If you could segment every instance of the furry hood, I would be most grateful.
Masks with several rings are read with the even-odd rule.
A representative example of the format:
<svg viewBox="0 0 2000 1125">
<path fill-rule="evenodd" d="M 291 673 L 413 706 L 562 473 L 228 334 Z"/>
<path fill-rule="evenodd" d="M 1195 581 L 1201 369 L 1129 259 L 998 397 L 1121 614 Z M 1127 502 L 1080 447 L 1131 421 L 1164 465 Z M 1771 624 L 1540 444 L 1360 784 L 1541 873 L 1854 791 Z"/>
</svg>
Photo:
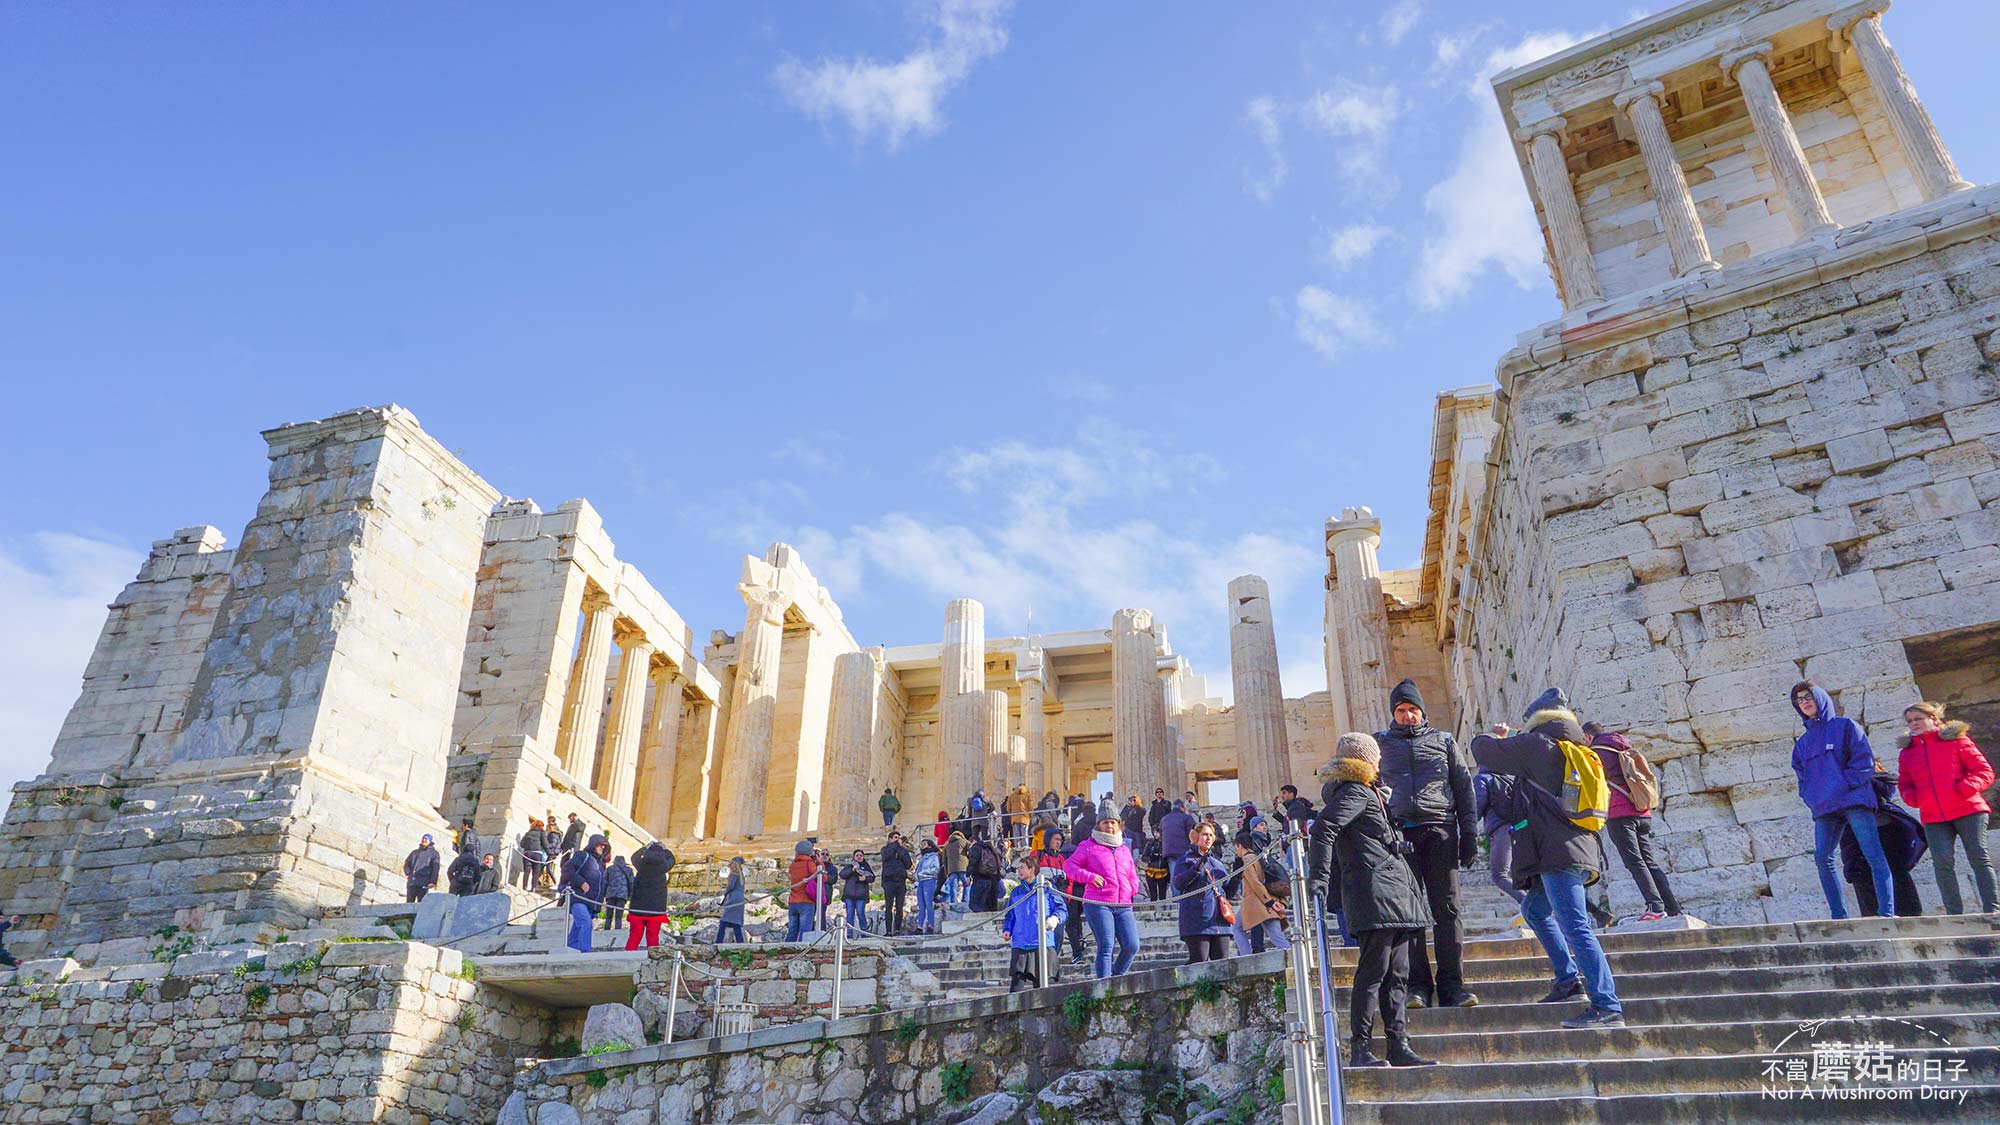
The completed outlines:
<svg viewBox="0 0 2000 1125">
<path fill-rule="evenodd" d="M 1547 707 L 1531 712 L 1525 721 L 1526 729 L 1539 732 L 1587 747 L 1591 741 L 1583 732 L 1576 716 L 1572 711 L 1562 707 Z M 1554 724 L 1557 729 L 1544 731 L 1540 728 Z"/>
<path fill-rule="evenodd" d="M 1939 740 L 1945 742 L 1953 742 L 1966 738 L 1969 732 L 1969 724 L 1963 721 L 1952 720 L 1944 723 L 1936 733 Z M 1899 748 L 1909 748 L 1913 737 L 1906 733 L 1899 737 L 1898 742 Z"/>
<path fill-rule="evenodd" d="M 1317 775 L 1324 782 L 1334 783 L 1351 781 L 1371 785 L 1376 781 L 1379 771 L 1377 767 L 1359 759 L 1351 758 L 1337 758 L 1329 761 L 1320 768 Z"/>
</svg>

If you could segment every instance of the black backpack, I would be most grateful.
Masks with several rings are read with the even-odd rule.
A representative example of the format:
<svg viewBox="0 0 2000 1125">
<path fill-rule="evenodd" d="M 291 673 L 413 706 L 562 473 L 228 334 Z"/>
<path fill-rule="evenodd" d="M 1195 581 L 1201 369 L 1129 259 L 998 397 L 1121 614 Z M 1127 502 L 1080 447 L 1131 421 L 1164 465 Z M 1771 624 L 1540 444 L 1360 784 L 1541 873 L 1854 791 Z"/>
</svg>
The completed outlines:
<svg viewBox="0 0 2000 1125">
<path fill-rule="evenodd" d="M 997 877 L 1002 873 L 998 853 L 990 846 L 975 846 L 970 861 L 971 874 L 980 877 Z"/>
</svg>

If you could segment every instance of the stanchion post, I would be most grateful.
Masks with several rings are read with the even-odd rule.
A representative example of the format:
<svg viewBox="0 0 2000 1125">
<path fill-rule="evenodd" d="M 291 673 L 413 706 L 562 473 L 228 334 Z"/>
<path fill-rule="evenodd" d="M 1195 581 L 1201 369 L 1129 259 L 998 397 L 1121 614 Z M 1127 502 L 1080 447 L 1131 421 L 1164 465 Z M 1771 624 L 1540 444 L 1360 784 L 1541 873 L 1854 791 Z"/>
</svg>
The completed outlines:
<svg viewBox="0 0 2000 1125">
<path fill-rule="evenodd" d="M 684 955 L 680 949 L 675 950 L 667 1008 L 663 1042 L 673 1043 L 678 995 L 681 987 Z"/>
<path fill-rule="evenodd" d="M 1299 1016 L 1287 1019 L 1291 1042 L 1292 1067 L 1296 1083 L 1295 1094 L 1301 1125 L 1325 1125 L 1316 1072 L 1316 1057 L 1324 1052 L 1315 1049 L 1319 1026 L 1316 1010 L 1317 991 L 1313 979 L 1309 947 L 1305 932 L 1314 922 L 1306 894 L 1294 894 L 1294 901 L 1298 906 L 1295 912 L 1299 940 L 1292 943 L 1288 960 L 1292 979 L 1291 986 L 1297 996 Z M 1295 885 L 1304 885 L 1303 847 L 1299 836 L 1293 835 L 1287 840 L 1288 858 L 1292 861 Z"/>
<path fill-rule="evenodd" d="M 1049 956 L 1047 944 L 1048 926 L 1047 901 L 1045 895 L 1045 870 L 1039 866 L 1039 857 L 1033 889 L 1037 906 L 1037 987 L 1047 987 L 1049 983 Z"/>
<path fill-rule="evenodd" d="M 1323 903 L 1312 901 L 1308 893 L 1294 898 L 1307 904 L 1306 916 L 1309 923 L 1305 934 L 1317 956 L 1317 979 L 1313 986 L 1312 1005 L 1317 1009 L 1319 1038 L 1323 1046 L 1323 1057 L 1327 1075 L 1325 1106 L 1315 1106 L 1316 1113 L 1326 1125 L 1344 1125 L 1344 1082 L 1340 1067 L 1340 1053 L 1331 960 L 1327 943 Z M 1296 879 L 1304 881 L 1310 874 L 1306 859 L 1304 834 L 1293 835 L 1290 846 Z"/>
<path fill-rule="evenodd" d="M 844 964 L 845 933 L 846 926 L 843 920 L 835 930 L 835 940 L 834 944 L 835 958 L 832 993 L 831 997 L 830 1020 L 836 1021 L 841 1018 L 841 994 Z"/>
</svg>

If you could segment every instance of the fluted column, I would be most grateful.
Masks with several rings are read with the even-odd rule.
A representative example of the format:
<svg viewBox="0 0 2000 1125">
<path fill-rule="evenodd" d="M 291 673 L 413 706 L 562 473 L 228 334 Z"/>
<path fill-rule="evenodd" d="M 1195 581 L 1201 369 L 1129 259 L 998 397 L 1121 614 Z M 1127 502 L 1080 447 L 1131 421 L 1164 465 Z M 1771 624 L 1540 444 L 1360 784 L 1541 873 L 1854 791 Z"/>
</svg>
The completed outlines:
<svg viewBox="0 0 2000 1125">
<path fill-rule="evenodd" d="M 1675 156 L 1660 107 L 1665 85 L 1656 81 L 1615 94 L 1613 103 L 1623 110 L 1632 124 L 1677 275 L 1682 277 L 1719 267 L 1713 258 L 1681 168 Z"/>
<path fill-rule="evenodd" d="M 1025 744 L 1027 785 L 1039 797 L 1044 790 L 1053 787 L 1048 769 L 1049 757 L 1046 742 L 1046 717 L 1044 711 L 1045 686 L 1039 677 L 1021 679 L 1021 730 Z"/>
<path fill-rule="evenodd" d="M 738 665 L 732 692 L 718 814 L 718 834 L 742 838 L 760 834 L 764 828 L 766 788 L 771 766 L 779 684 L 784 615 L 790 599 L 775 589 L 738 585 L 748 607 L 745 627 L 738 639 Z"/>
<path fill-rule="evenodd" d="M 1722 70 L 1736 81 L 1742 91 L 1746 107 L 1787 207 L 1804 239 L 1837 229 L 1769 72 L 1767 60 L 1774 47 L 1767 41 L 1730 51 L 1719 59 Z"/>
<path fill-rule="evenodd" d="M 940 668 L 940 697 L 947 700 L 969 692 L 984 691 L 984 662 L 985 638 L 983 605 L 975 599 L 955 599 L 947 605 Z"/>
<path fill-rule="evenodd" d="M 584 608 L 585 618 L 566 691 L 563 718 L 558 738 L 557 754 L 563 769 L 581 783 L 589 784 L 593 771 L 604 704 L 604 693 L 617 610 L 601 594 L 595 601 L 587 602 Z"/>
<path fill-rule="evenodd" d="M 1112 623 L 1114 783 L 1121 797 L 1137 791 L 1149 799 L 1153 788 L 1167 784 L 1165 729 L 1156 666 L 1156 646 L 1151 632 L 1152 614 L 1145 609 L 1119 609 Z"/>
<path fill-rule="evenodd" d="M 940 659 L 940 691 L 938 705 L 938 730 L 945 803 L 955 809 L 967 800 L 975 789 L 985 788 L 987 747 L 984 690 L 984 613 L 982 604 L 972 599 L 955 599 L 947 605 Z"/>
<path fill-rule="evenodd" d="M 631 809 L 641 741 L 644 731 L 644 703 L 654 645 L 637 634 L 629 634 L 620 642 L 621 656 L 609 711 L 610 721 L 606 732 L 605 747 L 592 787 L 616 809 L 629 813 Z"/>
<path fill-rule="evenodd" d="M 1234 703 L 1232 709 L 1238 776 L 1242 799 L 1264 803 L 1275 799 L 1279 787 L 1291 781 L 1288 734 L 1268 585 L 1261 577 L 1246 574 L 1228 584 L 1231 668 Z"/>
<path fill-rule="evenodd" d="M 1344 509 L 1341 519 L 1328 522 L 1328 539 L 1336 570 L 1336 591 L 1340 600 L 1342 660 L 1350 722 L 1362 731 L 1376 731 L 1388 728 L 1387 621 L 1377 559 L 1381 523 L 1366 506 Z"/>
<path fill-rule="evenodd" d="M 1849 9 L 1829 19 L 1829 26 L 1836 32 L 1845 32 L 1853 45 L 1870 84 L 1880 100 L 1891 127 L 1903 149 L 1919 187 L 1927 201 L 1974 186 L 1961 177 L 1950 154 L 1880 26 L 1880 13 L 1887 8 L 1886 0 Z"/>
<path fill-rule="evenodd" d="M 1165 773 L 1170 780 L 1166 786 L 1170 799 L 1178 799 L 1187 786 L 1189 774 L 1181 718 L 1183 706 L 1182 687 L 1183 678 L 1188 666 L 1184 657 L 1166 656 L 1159 659 L 1158 672 L 1160 681 L 1163 722 L 1165 730 Z M 1163 636 L 1163 630 L 1156 630 L 1156 634 Z"/>
<path fill-rule="evenodd" d="M 675 669 L 671 665 L 663 664 L 653 669 L 653 702 L 650 722 L 641 748 L 631 817 L 641 828 L 656 838 L 669 836 L 675 798 L 675 776 L 678 765 L 680 736 L 685 708 L 685 694 Z"/>
<path fill-rule="evenodd" d="M 1568 122 L 1556 116 L 1519 128 L 1514 134 L 1517 140 L 1528 145 L 1532 172 L 1554 250 L 1556 271 L 1564 302 L 1571 308 L 1603 299 L 1574 186 L 1563 155 L 1558 135 Z"/>
<path fill-rule="evenodd" d="M 871 808 L 869 786 L 880 670 L 877 660 L 878 649 L 844 654 L 835 659 L 831 692 L 824 825 L 833 829 L 858 828 L 868 825 Z"/>
<path fill-rule="evenodd" d="M 984 691 L 981 718 L 982 745 L 984 749 L 982 782 L 988 797 L 998 805 L 1010 788 L 1008 762 L 1008 700 L 1006 692 L 998 690 Z"/>
<path fill-rule="evenodd" d="M 1020 735 L 1010 735 L 1007 740 L 1007 781 L 1010 792 L 1014 787 L 1026 785 L 1038 800 L 1040 795 L 1029 783 L 1028 774 L 1028 754 L 1026 738 Z"/>
</svg>

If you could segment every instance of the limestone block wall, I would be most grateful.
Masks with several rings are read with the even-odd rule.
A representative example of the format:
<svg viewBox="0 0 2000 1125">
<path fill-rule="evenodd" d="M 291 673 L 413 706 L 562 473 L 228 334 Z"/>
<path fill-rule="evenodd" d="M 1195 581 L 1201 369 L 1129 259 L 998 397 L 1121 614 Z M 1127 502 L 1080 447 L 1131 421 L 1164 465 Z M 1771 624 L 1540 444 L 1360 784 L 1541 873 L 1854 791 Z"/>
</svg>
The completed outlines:
<svg viewBox="0 0 2000 1125">
<path fill-rule="evenodd" d="M 1238 1120 L 1277 1121 L 1280 1109 L 1268 1090 L 1284 1067 L 1283 1002 L 1276 997 L 1283 963 L 1276 953 L 985 999 L 757 1030 L 745 1037 L 658 1045 L 542 1064 L 527 1072 L 500 1120 L 535 1125 L 691 1125 L 696 1122 L 800 1120 L 852 1122 L 941 1120 L 964 1103 L 1004 1090 L 1012 1106 L 987 1106 L 992 1120 L 1009 1120 L 1036 1099 L 1040 1120 L 1138 1120 L 1137 1111 L 1150 1102 L 1172 1121 L 1201 1116 L 1204 1097 Z M 1218 985 L 1213 999 L 1199 999 L 1183 985 L 1206 977 Z M 963 1096 L 949 1097 L 946 1074 L 964 1082 Z M 1178 1082 L 1186 1086 L 1179 1103 L 1167 1089 Z M 1093 1003 L 1065 1005 L 1078 994 Z"/>
<path fill-rule="evenodd" d="M 47 775 L 82 774 L 165 760 L 178 734 L 218 609 L 228 591 L 233 552 L 223 549 L 223 535 L 212 526 L 182 528 L 166 539 L 156 541 L 137 576 L 114 601 L 84 673 L 84 684 L 57 737 Z"/>
<path fill-rule="evenodd" d="M 1340 732 L 1333 730 L 1332 704 L 1327 692 L 1315 692 L 1301 698 L 1287 698 L 1283 703 L 1287 736 L 1287 774 L 1278 784 L 1288 781 L 1317 804 L 1319 784 L 1315 774 L 1320 765 L 1331 758 L 1333 743 Z M 1233 709 L 1198 702 L 1182 713 L 1182 725 L 1191 775 L 1205 780 L 1236 774 Z M 1266 812 L 1274 794 L 1243 793 L 1240 799 L 1255 801 Z"/>
<path fill-rule="evenodd" d="M 1407 677 L 1415 680 L 1424 699 L 1427 719 L 1437 729 L 1450 730 L 1456 726 L 1458 705 L 1451 689 L 1452 680 L 1447 653 L 1439 646 L 1434 604 L 1403 608 L 1392 605 L 1388 617 L 1389 670 L 1393 682 Z"/>
<path fill-rule="evenodd" d="M 1803 676 L 1822 681 L 1892 767 L 1901 708 L 1926 692 L 1910 655 L 1928 644 L 2000 624 L 2000 340 L 2000 191 L 1987 187 L 1843 231 L 1833 247 L 1714 274 L 1703 295 L 1525 343 L 1503 361 L 1502 435 L 1472 557 L 1471 635 L 1461 638 L 1474 682 L 1460 734 L 1519 717 L 1525 702 L 1551 682 L 1566 687 L 1584 715 L 1627 730 L 1661 768 L 1669 803 L 1659 826 L 1681 900 L 1715 921 L 1782 921 L 1825 912 L 1810 860 L 1811 829 L 1788 763 L 1798 723 L 1785 694 Z"/>
<path fill-rule="evenodd" d="M 516 1056 L 544 1054 L 550 1031 L 549 1013 L 459 976 L 459 954 L 410 943 L 370 942 L 332 946 L 318 963 L 289 970 L 268 961 L 252 972 L 165 976 L 166 965 L 132 967 L 129 979 L 47 982 L 7 989 L 0 1003 L 0 1122 L 149 1121 L 494 1121 L 511 1088 Z M 283 947 L 306 957 L 306 946 Z"/>
<path fill-rule="evenodd" d="M 689 995 L 698 997 L 704 1036 L 714 1034 L 714 1006 L 717 1002 L 756 1005 L 755 1028 L 775 1027 L 829 1016 L 835 987 L 834 956 L 831 946 L 765 943 L 738 947 L 710 946 L 681 947 L 687 957 L 680 1010 L 687 1010 Z M 858 942 L 847 945 L 839 988 L 842 1011 L 853 1014 L 880 1008 L 905 1009 L 927 1002 L 942 990 L 936 977 L 876 943 Z M 672 948 L 656 947 L 647 963 L 635 975 L 636 988 L 651 998 L 640 1005 L 643 1010 L 663 1011 L 672 980 Z"/>
</svg>

